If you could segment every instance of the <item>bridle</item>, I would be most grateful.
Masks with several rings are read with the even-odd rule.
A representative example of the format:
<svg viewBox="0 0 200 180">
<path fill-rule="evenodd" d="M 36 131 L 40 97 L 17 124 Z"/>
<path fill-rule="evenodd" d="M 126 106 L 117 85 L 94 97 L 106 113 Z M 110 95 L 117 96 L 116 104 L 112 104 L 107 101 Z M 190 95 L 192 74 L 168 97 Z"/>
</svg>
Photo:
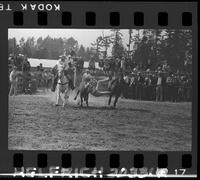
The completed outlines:
<svg viewBox="0 0 200 180">
<path fill-rule="evenodd" d="M 70 83 L 68 82 L 70 81 L 68 81 L 64 83 L 62 83 L 61 78 L 62 76 L 66 76 L 62 73 L 64 73 L 64 70 L 63 70 L 59 73 L 58 78 L 60 81 L 59 83 L 58 81 L 58 84 L 63 86 Z M 60 74 L 61 74 L 61 75 L 60 76 Z"/>
</svg>

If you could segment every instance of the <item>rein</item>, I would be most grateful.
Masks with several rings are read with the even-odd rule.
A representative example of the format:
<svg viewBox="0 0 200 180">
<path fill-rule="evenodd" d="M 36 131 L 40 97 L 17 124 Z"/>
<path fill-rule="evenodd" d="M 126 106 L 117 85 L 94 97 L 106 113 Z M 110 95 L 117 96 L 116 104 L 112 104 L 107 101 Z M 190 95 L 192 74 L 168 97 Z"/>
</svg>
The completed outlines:
<svg viewBox="0 0 200 180">
<path fill-rule="evenodd" d="M 57 84 L 64 85 L 65 85 L 69 83 L 70 82 L 65 82 L 67 83 L 59 83 Z"/>
<path fill-rule="evenodd" d="M 70 81 L 68 81 L 64 83 L 63 84 L 61 79 L 62 79 L 60 76 L 59 80 L 60 78 L 60 82 L 58 82 L 58 84 L 63 86 L 70 83 L 68 82 Z M 65 76 L 63 73 L 62 71 L 62 76 Z"/>
</svg>

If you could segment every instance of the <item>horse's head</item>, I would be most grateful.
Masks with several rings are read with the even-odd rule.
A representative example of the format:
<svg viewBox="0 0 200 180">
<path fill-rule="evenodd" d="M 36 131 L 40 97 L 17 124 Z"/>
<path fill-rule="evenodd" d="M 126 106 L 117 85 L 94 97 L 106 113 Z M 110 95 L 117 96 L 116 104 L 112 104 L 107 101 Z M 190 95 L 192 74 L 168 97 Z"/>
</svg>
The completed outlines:
<svg viewBox="0 0 200 180">
<path fill-rule="evenodd" d="M 68 82 L 68 78 L 67 78 L 66 74 L 65 70 L 66 71 L 63 67 L 62 69 L 59 69 L 58 72 L 58 78 L 61 83 L 65 83 Z"/>
<path fill-rule="evenodd" d="M 58 72 L 58 78 L 61 79 L 64 74 L 64 69 L 59 69 Z"/>
<path fill-rule="evenodd" d="M 92 79 L 91 80 L 88 86 L 87 85 L 87 90 L 88 92 L 92 92 L 96 89 L 97 83 L 97 82 L 94 78 Z"/>
</svg>

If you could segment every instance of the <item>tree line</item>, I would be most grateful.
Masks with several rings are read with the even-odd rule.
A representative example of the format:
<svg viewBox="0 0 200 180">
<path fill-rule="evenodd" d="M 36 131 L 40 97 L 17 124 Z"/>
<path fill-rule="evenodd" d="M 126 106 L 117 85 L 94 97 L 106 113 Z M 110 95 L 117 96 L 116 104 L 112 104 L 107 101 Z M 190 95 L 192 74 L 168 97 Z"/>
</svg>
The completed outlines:
<svg viewBox="0 0 200 180">
<path fill-rule="evenodd" d="M 84 45 L 79 45 L 77 40 L 72 37 L 68 38 L 53 38 L 49 36 L 44 38 L 40 37 L 36 40 L 34 37 L 30 37 L 26 40 L 22 37 L 18 43 L 15 38 L 9 38 L 9 48 L 8 50 L 9 54 L 19 54 L 19 53 L 27 55 L 27 57 L 31 58 L 48 59 L 58 59 L 59 55 L 63 54 L 67 50 L 73 49 L 76 53 L 77 56 L 79 56 L 85 60 L 89 60 L 91 54 L 95 54 L 95 60 L 97 61 L 101 58 L 106 59 L 108 56 L 108 49 L 111 48 L 111 54 L 112 58 L 120 58 L 125 57 L 131 63 L 136 63 L 141 65 L 147 64 L 151 64 L 155 66 L 165 61 L 174 69 L 181 69 L 187 66 L 191 66 L 192 62 L 192 30 L 184 30 L 178 29 L 174 30 L 164 29 L 147 29 L 135 30 L 129 29 L 128 32 L 129 36 L 128 43 L 124 44 L 124 39 L 120 29 L 111 29 L 111 34 L 107 36 L 101 35 L 91 43 L 91 48 L 82 46 Z"/>
<path fill-rule="evenodd" d="M 37 39 L 33 38 L 35 37 L 30 37 L 26 40 L 22 37 L 17 44 L 16 38 L 10 38 L 8 41 L 9 45 L 9 49 L 8 50 L 9 54 L 21 54 L 25 55 L 30 58 L 47 59 L 58 59 L 58 58 L 62 53 L 63 55 L 67 49 L 68 51 L 72 48 L 77 54 L 85 59 L 87 59 L 90 57 L 91 49 L 87 47 L 86 49 L 83 45 L 78 46 L 78 41 L 71 37 L 67 39 L 68 38 L 52 38 L 48 36 L 44 38 L 40 37 Z"/>
</svg>

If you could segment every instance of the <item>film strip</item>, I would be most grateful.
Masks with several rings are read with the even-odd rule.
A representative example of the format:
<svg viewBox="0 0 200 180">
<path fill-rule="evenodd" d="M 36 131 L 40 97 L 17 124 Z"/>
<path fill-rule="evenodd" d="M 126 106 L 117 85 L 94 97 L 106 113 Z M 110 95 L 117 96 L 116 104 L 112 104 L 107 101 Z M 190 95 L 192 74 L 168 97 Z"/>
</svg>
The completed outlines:
<svg viewBox="0 0 200 180">
<path fill-rule="evenodd" d="M 98 1 L 94 2 L 70 2 L 59 1 L 43 2 L 32 2 L 24 1 L 8 2 L 0 2 L 0 37 L 1 51 L 0 55 L 1 63 L 0 65 L 1 69 L 0 74 L 2 85 L 0 89 L 1 108 L 0 135 L 0 176 L 21 177 L 128 177 L 132 178 L 137 177 L 197 177 L 197 122 L 198 84 L 197 80 L 198 74 L 198 53 L 197 30 L 198 26 L 197 21 L 197 2 L 191 2 L 111 2 L 102 2 Z M 26 118 L 21 118 L 31 116 L 35 113 L 37 119 L 37 110 L 31 114 L 33 108 L 20 112 L 20 102 L 29 101 L 26 99 L 11 104 L 8 97 L 9 85 L 7 75 L 9 73 L 8 62 L 10 48 L 9 39 L 14 31 L 21 30 L 21 37 L 25 36 L 25 29 L 28 33 L 28 37 L 34 37 L 34 29 L 46 31 L 51 30 L 55 33 L 66 29 L 83 31 L 82 37 L 87 36 L 87 30 L 108 30 L 112 29 L 133 30 L 155 29 L 174 30 L 188 30 L 192 32 L 191 42 L 192 66 L 192 96 L 190 106 L 181 104 L 175 105 L 167 104 L 162 106 L 166 108 L 170 106 L 175 108 L 179 106 L 186 109 L 191 108 L 191 114 L 185 114 L 178 109 L 174 117 L 174 121 L 160 117 L 160 121 L 156 122 L 155 128 L 162 127 L 162 120 L 173 124 L 168 126 L 169 130 L 178 127 L 169 138 L 161 141 L 165 144 L 176 147 L 170 149 L 166 146 L 156 148 L 156 142 L 159 144 L 160 139 L 155 140 L 154 145 L 150 148 L 152 142 L 147 140 L 151 135 L 146 136 L 135 145 L 125 147 L 120 149 L 120 143 L 123 145 L 127 137 L 120 136 L 116 137 L 107 130 L 112 138 L 109 142 L 113 145 L 108 150 L 104 150 L 104 144 L 109 138 L 103 138 L 101 146 L 97 145 L 92 148 L 87 143 L 89 131 L 86 126 L 90 126 L 91 122 L 84 121 L 85 124 L 76 125 L 77 128 L 71 138 L 78 136 L 78 129 L 83 126 L 87 129 L 86 135 L 81 132 L 82 140 L 85 144 L 78 148 L 61 149 L 53 146 L 49 142 L 49 148 L 40 148 L 45 141 L 52 141 L 47 139 L 37 143 L 39 148 L 30 147 L 25 145 L 35 144 L 33 140 L 44 134 L 35 134 L 26 141 L 28 131 L 23 131 L 27 126 L 37 132 L 38 128 L 44 128 L 42 122 L 49 128 L 55 126 L 55 131 L 57 134 L 61 133 L 59 124 L 59 117 L 57 123 L 52 124 L 46 123 L 46 120 L 38 119 L 38 125 L 33 126 L 26 124 Z M 94 120 L 103 113 L 104 109 L 95 106 L 85 113 L 83 109 L 70 109 L 74 113 L 82 112 L 74 120 L 82 121 L 82 119 L 89 117 L 91 111 L 98 113 L 91 116 L 98 126 L 91 126 L 91 128 L 106 128 L 99 122 Z M 137 113 L 148 113 L 157 114 L 151 110 L 140 109 L 140 103 L 137 109 L 129 110 L 133 107 L 122 109 L 129 101 L 122 100 L 121 111 L 115 110 L 114 113 L 122 114 L 119 119 L 127 115 L 123 111 L 134 111 L 136 118 L 140 118 Z M 124 125 L 116 119 L 117 127 L 105 123 L 104 125 L 111 128 L 117 128 L 111 131 L 124 131 L 126 130 L 118 128 Z M 66 142 L 58 139 L 51 143 L 57 145 L 57 141 L 61 141 L 61 147 Z M 72 147 L 76 147 L 76 141 L 68 140 Z M 97 134 L 93 137 L 103 137 L 104 130 Z M 129 135 L 134 138 L 133 134 L 137 132 L 130 129 Z M 54 113 L 64 113 L 59 110 L 55 111 L 55 107 L 51 108 Z M 185 124 L 181 125 L 181 122 L 175 118 L 183 118 Z M 112 115 L 107 112 L 107 120 L 112 119 Z M 19 119 L 16 118 L 20 113 L 24 114 L 31 113 L 28 115 L 19 116 Z M 154 120 L 154 116 L 149 115 L 149 121 Z M 187 138 L 180 132 L 189 133 Z M 135 122 L 135 127 L 139 123 L 146 125 L 142 122 Z M 144 148 L 138 151 L 137 145 Z M 15 112 L 15 116 L 11 117 L 12 111 Z M 143 106 L 147 109 L 151 104 Z M 129 121 L 124 123 L 130 124 L 133 122 Z M 144 131 L 141 127 L 137 131 Z M 11 37 L 18 38 L 16 34 Z M 50 138 L 57 135 L 49 135 Z M 142 142 L 145 142 L 143 146 L 140 146 Z M 186 121 L 191 119 L 190 124 Z M 18 48 L 14 47 L 13 52 Z M 156 136 L 163 136 L 159 135 L 160 130 Z M 48 134 L 54 134 L 49 131 Z M 62 37 L 58 35 L 56 38 Z M 50 130 L 54 131 L 54 127 Z M 155 129 L 154 132 L 159 131 Z M 137 139 L 138 133 L 135 138 Z M 176 143 L 170 143 L 172 141 Z"/>
</svg>

